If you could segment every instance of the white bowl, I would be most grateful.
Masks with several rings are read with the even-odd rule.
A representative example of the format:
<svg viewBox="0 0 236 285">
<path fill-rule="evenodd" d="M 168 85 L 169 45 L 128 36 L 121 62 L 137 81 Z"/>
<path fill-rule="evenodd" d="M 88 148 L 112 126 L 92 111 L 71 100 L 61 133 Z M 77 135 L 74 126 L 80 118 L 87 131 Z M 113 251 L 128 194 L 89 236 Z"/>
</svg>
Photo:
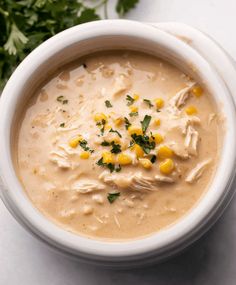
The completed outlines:
<svg viewBox="0 0 236 285">
<path fill-rule="evenodd" d="M 231 186 L 235 178 L 236 154 L 236 121 L 235 106 L 228 88 L 221 77 L 202 55 L 181 40 L 147 24 L 124 20 L 109 20 L 89 23 L 77 26 L 60 33 L 43 43 L 30 54 L 19 66 L 9 80 L 2 94 L 0 102 L 0 171 L 4 187 L 1 194 L 4 203 L 16 219 L 30 232 L 45 243 L 65 254 L 76 257 L 84 261 L 115 267 L 134 266 L 162 260 L 186 247 L 204 233 L 219 216 L 232 196 L 233 190 Z M 47 219 L 32 205 L 16 175 L 12 159 L 11 145 L 14 140 L 14 126 L 17 119 L 16 115 L 22 108 L 22 102 L 26 102 L 43 80 L 60 66 L 77 58 L 95 51 L 114 49 L 128 49 L 142 51 L 163 58 L 176 65 L 184 71 L 203 83 L 212 95 L 225 117 L 226 125 L 219 165 L 210 188 L 198 204 L 183 218 L 176 224 L 150 236 L 136 240 L 121 242 L 109 242 L 90 239 L 65 231 Z"/>
</svg>

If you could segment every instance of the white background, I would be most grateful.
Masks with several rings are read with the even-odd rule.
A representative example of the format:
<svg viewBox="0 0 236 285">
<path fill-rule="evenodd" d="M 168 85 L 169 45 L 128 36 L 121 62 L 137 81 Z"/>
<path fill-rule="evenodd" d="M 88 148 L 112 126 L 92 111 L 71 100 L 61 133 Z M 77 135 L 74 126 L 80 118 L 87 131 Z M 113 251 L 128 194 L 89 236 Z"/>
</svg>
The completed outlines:
<svg viewBox="0 0 236 285">
<path fill-rule="evenodd" d="M 111 284 L 134 285 L 190 285 L 222 285 L 236 285 L 236 200 L 234 199 L 224 215 L 208 234 L 190 249 L 179 256 L 163 264 L 157 265 L 144 269 L 121 271 L 113 271 L 91 267 L 69 260 L 50 251 L 21 228 L 9 214 L 0 201 L 0 285 L 75 285 L 79 284 L 88 285 L 98 284 L 105 285 Z M 177 21 L 192 25 L 209 34 L 215 39 L 236 59 L 236 0 L 140 0 L 138 7 L 129 14 L 126 18 L 142 21 L 154 22 Z M 110 17 L 114 17 L 112 10 L 115 0 L 110 0 Z"/>
</svg>

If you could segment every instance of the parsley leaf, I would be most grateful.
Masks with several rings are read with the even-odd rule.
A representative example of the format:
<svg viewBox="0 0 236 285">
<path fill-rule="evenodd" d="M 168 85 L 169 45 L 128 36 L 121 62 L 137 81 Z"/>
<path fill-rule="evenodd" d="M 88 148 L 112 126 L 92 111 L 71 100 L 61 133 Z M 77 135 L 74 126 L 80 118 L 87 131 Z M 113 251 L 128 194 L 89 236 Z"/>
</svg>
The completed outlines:
<svg viewBox="0 0 236 285">
<path fill-rule="evenodd" d="M 122 16 L 126 13 L 128 12 L 133 8 L 134 8 L 139 1 L 140 0 L 118 0 L 116 7 L 116 10 L 119 15 Z"/>
<path fill-rule="evenodd" d="M 103 158 L 101 158 L 95 163 L 99 166 L 106 167 L 110 170 L 111 173 L 115 171 L 118 172 L 121 170 L 121 166 L 119 164 L 117 168 L 115 165 L 116 164 L 109 163 L 105 163 L 103 162 Z"/>
<path fill-rule="evenodd" d="M 144 119 L 143 120 L 142 122 L 141 120 L 142 129 L 144 133 L 145 133 L 150 123 L 152 117 L 148 115 L 145 115 Z"/>
<path fill-rule="evenodd" d="M 107 101 L 106 99 L 105 104 L 107 108 L 112 108 L 113 107 L 110 101 L 108 99 Z"/>
<path fill-rule="evenodd" d="M 140 135 L 132 134 L 131 136 L 134 142 L 140 146 L 146 154 L 149 154 L 151 150 L 155 148 L 156 145 L 154 141 L 150 141 L 150 137 L 146 135 Z M 131 143 L 132 145 L 132 142 Z"/>
<path fill-rule="evenodd" d="M 129 106 L 133 104 L 135 100 L 129 95 L 127 95 L 126 98 L 127 102 L 127 106 Z"/>
<path fill-rule="evenodd" d="M 138 116 L 138 112 L 133 112 L 129 113 L 130 118 L 131 117 L 136 116 Z"/>
<path fill-rule="evenodd" d="M 117 193 L 108 193 L 107 200 L 108 198 L 109 203 L 113 203 L 120 195 L 120 192 L 115 192 Z"/>
<path fill-rule="evenodd" d="M 87 144 L 89 143 L 85 140 L 81 140 L 83 141 L 80 141 L 79 146 L 80 144 L 80 147 L 86 151 L 88 151 L 92 153 L 95 151 L 91 149 L 90 149 Z"/>
<path fill-rule="evenodd" d="M 131 124 L 129 120 L 125 117 L 124 116 L 125 124 L 125 128 L 128 129 L 129 127 L 130 125 L 131 127 Z"/>
<path fill-rule="evenodd" d="M 65 123 L 61 123 L 60 126 L 60 127 L 64 128 L 65 127 Z"/>
<path fill-rule="evenodd" d="M 109 131 L 109 132 L 114 133 L 116 133 L 121 139 L 122 135 L 116 130 L 113 130 L 112 127 Z"/>
<path fill-rule="evenodd" d="M 151 101 L 147 99 L 143 99 L 143 102 L 147 104 L 150 108 L 154 106 L 151 102 Z"/>
<path fill-rule="evenodd" d="M 101 127 L 100 130 L 102 137 L 104 134 L 105 126 L 106 122 L 103 118 L 101 122 L 97 122 L 97 124 L 96 125 Z"/>
<path fill-rule="evenodd" d="M 156 161 L 157 156 L 156 155 L 152 155 L 151 160 L 150 158 L 151 163 L 155 163 Z"/>
<path fill-rule="evenodd" d="M 66 99 L 65 98 L 63 95 L 61 95 L 57 97 L 57 101 L 63 104 L 68 104 L 68 100 Z"/>
<path fill-rule="evenodd" d="M 112 147 L 111 152 L 112 153 L 113 153 L 117 154 L 121 152 L 121 145 L 117 144 L 113 141 L 111 144 Z"/>
</svg>

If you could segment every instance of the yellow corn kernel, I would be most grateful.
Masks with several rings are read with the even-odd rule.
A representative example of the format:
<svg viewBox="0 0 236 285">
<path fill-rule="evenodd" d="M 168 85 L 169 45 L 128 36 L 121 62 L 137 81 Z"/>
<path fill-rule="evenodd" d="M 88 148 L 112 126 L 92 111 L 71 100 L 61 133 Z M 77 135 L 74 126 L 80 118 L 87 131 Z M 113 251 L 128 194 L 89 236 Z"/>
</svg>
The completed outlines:
<svg viewBox="0 0 236 285">
<path fill-rule="evenodd" d="M 120 126 L 124 121 L 124 119 L 120 117 L 121 118 L 116 118 L 114 121 L 115 126 Z"/>
<path fill-rule="evenodd" d="M 84 151 L 80 153 L 80 158 L 83 159 L 88 159 L 90 156 L 90 152 L 86 151 Z"/>
<path fill-rule="evenodd" d="M 73 148 L 76 148 L 81 141 L 83 140 L 82 136 L 77 136 L 73 138 L 69 141 L 69 146 Z"/>
<path fill-rule="evenodd" d="M 154 138 L 156 144 L 161 144 L 159 143 L 163 142 L 164 139 L 162 135 L 158 133 L 152 135 Z"/>
<path fill-rule="evenodd" d="M 107 121 L 107 116 L 103 113 L 98 113 L 94 115 L 94 120 L 97 122 L 99 122 L 103 120 Z"/>
<path fill-rule="evenodd" d="M 134 134 L 139 135 L 143 135 L 143 132 L 141 128 L 137 126 L 131 126 L 133 125 L 129 126 L 128 131 L 130 135 Z"/>
<path fill-rule="evenodd" d="M 174 167 L 174 163 L 172 159 L 168 158 L 169 159 L 166 159 L 162 162 L 160 163 L 159 168 L 161 173 L 167 175 L 171 174 L 171 173 L 174 169 L 175 165 Z"/>
<path fill-rule="evenodd" d="M 138 112 L 138 107 L 135 106 L 131 106 L 129 107 L 131 112 L 133 113 Z"/>
<path fill-rule="evenodd" d="M 107 151 L 102 153 L 103 163 L 109 164 L 110 163 L 114 163 L 115 161 L 114 156 L 111 152 Z"/>
<path fill-rule="evenodd" d="M 117 158 L 117 162 L 121 165 L 128 165 L 132 163 L 132 160 L 130 156 L 124 153 L 119 153 L 121 154 L 118 154 Z"/>
<path fill-rule="evenodd" d="M 161 119 L 155 119 L 154 122 L 156 126 L 160 126 L 161 121 L 159 120 Z"/>
<path fill-rule="evenodd" d="M 157 152 L 158 158 L 164 159 L 167 158 L 171 158 L 173 155 L 173 151 L 167 146 L 160 146 L 160 147 Z"/>
<path fill-rule="evenodd" d="M 152 164 L 150 160 L 145 158 L 141 159 L 139 159 L 139 162 L 144 168 L 149 169 L 152 167 Z"/>
<path fill-rule="evenodd" d="M 106 130 L 110 130 L 112 128 L 111 125 L 106 124 L 104 128 Z"/>
<path fill-rule="evenodd" d="M 201 86 L 195 86 L 197 87 L 193 87 L 192 92 L 196 97 L 201 97 L 203 93 L 203 88 L 202 90 Z"/>
<path fill-rule="evenodd" d="M 164 100 L 161 98 L 157 98 L 155 101 L 155 102 L 157 109 L 161 109 L 164 105 Z"/>
<path fill-rule="evenodd" d="M 137 157 L 139 158 L 144 156 L 144 152 L 142 148 L 137 144 L 134 144 L 131 149 L 132 150 L 135 152 Z"/>
<path fill-rule="evenodd" d="M 186 108 L 185 111 L 187 115 L 193 115 L 197 113 L 197 109 L 193 106 L 190 106 Z"/>
<path fill-rule="evenodd" d="M 140 97 L 138 94 L 134 94 L 133 97 L 133 98 L 136 102 Z"/>
</svg>

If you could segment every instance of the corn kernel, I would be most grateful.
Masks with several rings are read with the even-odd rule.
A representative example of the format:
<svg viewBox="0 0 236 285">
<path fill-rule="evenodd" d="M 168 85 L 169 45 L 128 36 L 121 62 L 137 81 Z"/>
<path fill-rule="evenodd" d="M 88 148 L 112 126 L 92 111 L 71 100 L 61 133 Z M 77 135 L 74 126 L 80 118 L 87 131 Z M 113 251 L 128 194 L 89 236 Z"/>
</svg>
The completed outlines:
<svg viewBox="0 0 236 285">
<path fill-rule="evenodd" d="M 172 159 L 165 159 L 164 161 L 160 163 L 159 168 L 161 173 L 167 175 L 171 173 L 174 169 L 175 165 L 174 167 L 174 163 Z"/>
<path fill-rule="evenodd" d="M 141 128 L 137 126 L 131 126 L 133 125 L 129 126 L 128 131 L 130 135 L 134 134 L 139 135 L 143 135 L 143 132 Z"/>
<path fill-rule="evenodd" d="M 90 152 L 86 151 L 84 151 L 80 153 L 80 158 L 83 159 L 88 159 L 90 156 Z"/>
<path fill-rule="evenodd" d="M 133 97 L 133 98 L 136 102 L 140 97 L 138 94 L 134 94 Z"/>
<path fill-rule="evenodd" d="M 107 151 L 102 153 L 103 163 L 110 164 L 108 163 L 113 163 L 115 162 L 114 155 L 110 152 Z"/>
<path fill-rule="evenodd" d="M 192 92 L 196 97 L 198 97 L 202 96 L 203 92 L 203 89 L 199 86 L 195 86 L 197 87 L 193 87 Z"/>
<path fill-rule="evenodd" d="M 124 119 L 120 117 L 121 118 L 117 118 L 114 120 L 114 124 L 117 126 L 120 126 L 124 121 Z"/>
<path fill-rule="evenodd" d="M 81 141 L 83 140 L 82 136 L 77 136 L 73 138 L 69 141 L 69 146 L 73 148 L 76 148 Z"/>
<path fill-rule="evenodd" d="M 144 168 L 149 169 L 152 167 L 152 164 L 150 160 L 145 158 L 141 159 L 139 159 L 139 162 Z"/>
<path fill-rule="evenodd" d="M 161 98 L 157 98 L 155 101 L 155 102 L 157 109 L 161 109 L 164 105 L 164 100 Z"/>
<path fill-rule="evenodd" d="M 161 119 L 155 119 L 154 123 L 155 123 L 156 126 L 160 126 L 161 121 L 159 120 Z"/>
<path fill-rule="evenodd" d="M 137 144 L 134 144 L 131 149 L 132 150 L 135 152 L 137 157 L 139 158 L 144 156 L 144 152 L 142 148 Z"/>
<path fill-rule="evenodd" d="M 159 143 L 163 142 L 164 139 L 162 135 L 158 133 L 152 135 L 154 138 L 156 144 L 161 144 Z"/>
<path fill-rule="evenodd" d="M 117 160 L 120 165 L 127 165 L 132 163 L 132 160 L 130 156 L 124 153 L 120 153 L 119 155 L 118 153 Z"/>
<path fill-rule="evenodd" d="M 193 106 L 190 106 L 186 108 L 185 111 L 187 115 L 193 115 L 197 113 L 197 109 Z"/>
<path fill-rule="evenodd" d="M 171 158 L 173 155 L 173 151 L 167 146 L 161 146 L 158 150 L 157 152 L 158 158 L 164 159 L 167 158 Z"/>
<path fill-rule="evenodd" d="M 94 115 L 94 120 L 97 122 L 99 122 L 103 120 L 107 121 L 107 116 L 103 113 L 98 113 Z"/>
<path fill-rule="evenodd" d="M 129 107 L 131 112 L 133 113 L 138 112 L 138 107 L 135 106 L 131 106 Z"/>
</svg>

